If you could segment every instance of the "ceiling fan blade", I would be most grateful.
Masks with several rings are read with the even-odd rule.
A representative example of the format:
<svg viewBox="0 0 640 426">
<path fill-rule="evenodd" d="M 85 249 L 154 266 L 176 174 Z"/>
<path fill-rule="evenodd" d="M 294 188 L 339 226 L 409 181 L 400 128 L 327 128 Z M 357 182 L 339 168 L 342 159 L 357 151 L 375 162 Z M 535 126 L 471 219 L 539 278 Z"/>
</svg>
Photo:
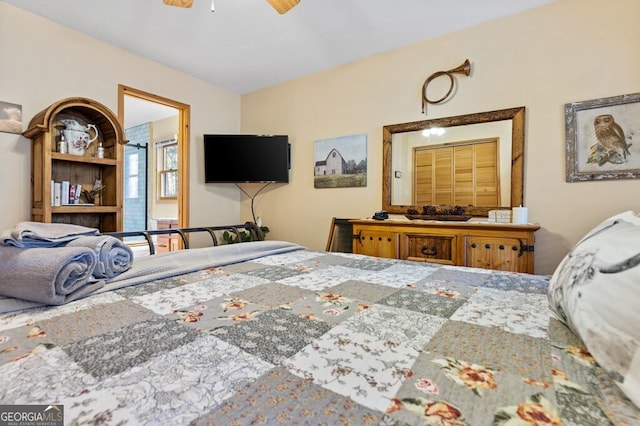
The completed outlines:
<svg viewBox="0 0 640 426">
<path fill-rule="evenodd" d="M 163 0 L 163 3 L 167 5 L 186 8 L 190 8 L 193 4 L 193 0 Z"/>
<path fill-rule="evenodd" d="M 301 2 L 299 1 L 301 0 L 267 0 L 270 4 L 278 13 L 283 14 L 287 12 Z"/>
</svg>

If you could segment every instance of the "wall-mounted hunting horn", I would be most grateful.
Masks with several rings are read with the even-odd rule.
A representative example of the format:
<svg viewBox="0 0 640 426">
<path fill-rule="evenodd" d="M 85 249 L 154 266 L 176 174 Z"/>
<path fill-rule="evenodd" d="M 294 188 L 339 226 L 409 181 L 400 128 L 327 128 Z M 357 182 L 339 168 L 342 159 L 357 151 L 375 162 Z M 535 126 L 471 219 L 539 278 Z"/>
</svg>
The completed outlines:
<svg viewBox="0 0 640 426">
<path fill-rule="evenodd" d="M 471 71 L 471 63 L 467 58 L 462 64 L 448 71 L 438 71 L 427 78 L 423 85 L 422 92 L 422 112 L 426 114 L 426 103 L 435 104 L 442 102 L 449 97 L 453 90 L 455 83 L 453 75 L 456 74 L 464 74 L 465 76 L 469 76 Z M 439 77 L 444 75 L 448 76 L 450 80 L 450 87 L 446 94 L 437 100 L 430 100 L 427 95 L 427 87 L 430 82 L 438 77 Z"/>
</svg>

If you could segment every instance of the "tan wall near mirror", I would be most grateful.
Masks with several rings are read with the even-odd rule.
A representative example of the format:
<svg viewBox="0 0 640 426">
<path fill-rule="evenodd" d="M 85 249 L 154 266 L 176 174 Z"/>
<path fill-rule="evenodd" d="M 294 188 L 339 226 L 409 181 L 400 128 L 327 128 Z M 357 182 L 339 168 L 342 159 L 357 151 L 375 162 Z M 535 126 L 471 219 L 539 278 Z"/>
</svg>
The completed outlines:
<svg viewBox="0 0 640 426">
<path fill-rule="evenodd" d="M 391 213 L 404 214 L 411 208 L 420 211 L 423 205 L 413 205 L 416 198 L 412 184 L 413 180 L 412 152 L 414 147 L 425 142 L 406 142 L 412 139 L 423 140 L 420 134 L 424 129 L 445 128 L 451 139 L 439 138 L 436 134 L 429 137 L 444 146 L 455 141 L 494 137 L 500 139 L 500 180 L 503 184 L 499 191 L 505 195 L 499 204 L 494 206 L 465 206 L 468 214 L 483 216 L 490 210 L 496 208 L 508 208 L 523 204 L 524 125 L 525 106 L 508 109 L 383 126 L 383 199 L 382 208 Z"/>
</svg>

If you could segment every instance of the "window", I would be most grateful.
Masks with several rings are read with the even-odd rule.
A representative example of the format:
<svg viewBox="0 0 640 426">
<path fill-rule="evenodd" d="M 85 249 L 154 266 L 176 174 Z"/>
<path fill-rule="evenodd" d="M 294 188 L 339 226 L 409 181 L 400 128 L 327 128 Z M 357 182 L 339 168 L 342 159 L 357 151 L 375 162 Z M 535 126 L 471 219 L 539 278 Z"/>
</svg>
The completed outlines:
<svg viewBox="0 0 640 426">
<path fill-rule="evenodd" d="M 126 184 L 126 188 L 125 195 L 127 199 L 137 199 L 139 195 L 138 186 L 138 174 L 139 164 L 138 166 L 139 157 L 138 153 L 129 153 L 126 158 L 127 164 L 125 168 L 126 172 L 126 176 L 125 178 Z"/>
<path fill-rule="evenodd" d="M 177 199 L 178 177 L 178 151 L 177 140 L 171 140 L 157 143 L 157 164 L 158 186 L 158 199 Z"/>
</svg>

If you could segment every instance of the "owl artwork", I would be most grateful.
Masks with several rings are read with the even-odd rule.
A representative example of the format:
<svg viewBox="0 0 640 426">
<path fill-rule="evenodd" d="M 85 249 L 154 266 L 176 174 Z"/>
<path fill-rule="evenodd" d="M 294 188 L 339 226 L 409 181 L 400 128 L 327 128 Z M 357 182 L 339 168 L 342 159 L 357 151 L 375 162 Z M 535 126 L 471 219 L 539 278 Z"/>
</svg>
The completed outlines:
<svg viewBox="0 0 640 426">
<path fill-rule="evenodd" d="M 598 115 L 594 120 L 594 130 L 597 143 L 592 146 L 588 162 L 591 163 L 597 163 L 601 166 L 608 162 L 616 164 L 621 164 L 627 161 L 627 157 L 630 153 L 629 148 L 632 144 L 627 144 L 624 131 L 615 121 L 613 116 L 608 113 L 603 115 Z"/>
</svg>

